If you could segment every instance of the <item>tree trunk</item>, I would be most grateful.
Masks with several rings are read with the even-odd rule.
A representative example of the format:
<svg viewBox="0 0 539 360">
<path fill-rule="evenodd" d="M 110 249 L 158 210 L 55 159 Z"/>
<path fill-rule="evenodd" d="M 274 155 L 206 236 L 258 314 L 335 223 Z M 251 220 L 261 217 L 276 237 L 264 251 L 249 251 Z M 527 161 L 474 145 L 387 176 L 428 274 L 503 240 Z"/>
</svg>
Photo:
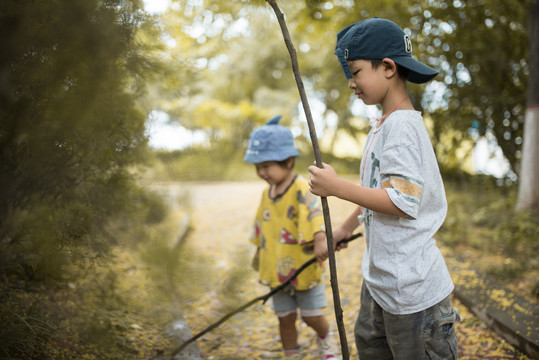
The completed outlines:
<svg viewBox="0 0 539 360">
<path fill-rule="evenodd" d="M 529 79 L 528 84 L 527 107 L 523 135 L 523 141 L 521 167 L 519 182 L 519 190 L 518 201 L 516 207 L 517 211 L 526 210 L 539 214 L 539 0 L 532 0 L 530 6 L 529 61 Z"/>
</svg>

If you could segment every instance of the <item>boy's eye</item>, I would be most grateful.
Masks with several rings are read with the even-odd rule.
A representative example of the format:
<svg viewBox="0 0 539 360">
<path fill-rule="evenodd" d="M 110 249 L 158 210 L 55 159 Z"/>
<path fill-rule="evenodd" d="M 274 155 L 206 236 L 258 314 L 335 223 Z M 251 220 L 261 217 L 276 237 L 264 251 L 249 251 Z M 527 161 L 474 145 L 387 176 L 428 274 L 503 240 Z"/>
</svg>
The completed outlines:
<svg viewBox="0 0 539 360">
<path fill-rule="evenodd" d="M 360 72 L 360 69 L 359 69 L 351 74 L 353 75 L 354 76 Z"/>
</svg>

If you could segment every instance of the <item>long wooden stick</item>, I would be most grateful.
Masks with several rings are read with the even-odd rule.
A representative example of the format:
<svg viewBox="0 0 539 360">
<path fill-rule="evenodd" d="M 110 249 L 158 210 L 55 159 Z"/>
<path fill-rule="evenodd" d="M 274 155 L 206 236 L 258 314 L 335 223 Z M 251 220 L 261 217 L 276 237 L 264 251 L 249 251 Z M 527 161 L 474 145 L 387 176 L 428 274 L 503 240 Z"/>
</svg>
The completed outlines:
<svg viewBox="0 0 539 360">
<path fill-rule="evenodd" d="M 316 164 L 319 168 L 322 168 L 321 154 L 309 105 L 299 68 L 296 52 L 291 39 L 283 14 L 275 0 L 266 0 L 273 9 L 275 13 L 282 31 L 285 43 L 291 58 L 293 72 L 299 92 L 309 129 L 310 136 L 314 152 Z M 322 206 L 325 225 L 329 259 L 330 275 L 331 284 L 334 302 L 335 315 L 339 334 L 342 352 L 342 359 L 349 360 L 349 352 L 343 318 L 343 313 L 341 308 L 334 251 L 333 243 L 332 228 L 330 218 L 329 208 L 326 197 L 321 197 Z"/>
<path fill-rule="evenodd" d="M 316 257 L 313 257 L 297 269 L 287 280 L 264 295 L 255 298 L 225 315 L 220 319 L 189 339 L 184 342 L 172 352 L 170 358 L 172 359 L 186 347 L 207 333 L 213 330 L 236 314 L 241 312 L 248 308 L 257 302 L 263 300 L 264 303 L 275 294 L 287 286 L 305 269 L 316 261 Z M 342 244 L 347 243 L 361 236 L 363 233 L 357 233 L 350 237 L 351 238 L 341 240 L 338 244 Z"/>
</svg>

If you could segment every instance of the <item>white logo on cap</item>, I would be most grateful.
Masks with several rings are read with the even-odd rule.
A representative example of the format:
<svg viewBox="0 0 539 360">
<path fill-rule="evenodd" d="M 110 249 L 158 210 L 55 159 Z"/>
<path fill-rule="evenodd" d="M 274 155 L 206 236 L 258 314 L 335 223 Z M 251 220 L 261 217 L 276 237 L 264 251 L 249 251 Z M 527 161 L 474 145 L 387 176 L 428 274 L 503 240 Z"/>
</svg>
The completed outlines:
<svg viewBox="0 0 539 360">
<path fill-rule="evenodd" d="M 344 51 L 344 55 L 345 59 L 348 59 L 348 49 L 345 49 Z"/>
<path fill-rule="evenodd" d="M 404 41 L 405 49 L 406 53 L 412 54 L 412 44 L 410 38 L 405 33 L 404 37 Z"/>
</svg>

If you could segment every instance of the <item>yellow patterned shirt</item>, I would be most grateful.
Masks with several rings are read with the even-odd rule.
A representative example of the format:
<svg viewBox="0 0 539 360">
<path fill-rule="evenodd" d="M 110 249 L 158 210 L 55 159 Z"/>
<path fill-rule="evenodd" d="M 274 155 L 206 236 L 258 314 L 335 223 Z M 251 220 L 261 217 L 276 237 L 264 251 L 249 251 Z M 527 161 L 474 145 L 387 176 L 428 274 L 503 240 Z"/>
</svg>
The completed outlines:
<svg viewBox="0 0 539 360">
<path fill-rule="evenodd" d="M 272 200 L 269 195 L 269 187 L 264 190 L 260 204 L 258 208 L 250 241 L 260 248 L 260 266 L 259 270 L 260 282 L 273 288 L 284 282 L 302 265 L 314 256 L 313 245 L 314 234 L 320 231 L 325 231 L 323 215 L 320 206 L 320 199 L 311 193 L 307 182 L 301 175 L 296 177 L 285 193 Z M 323 263 L 316 262 L 303 271 L 291 284 L 297 290 L 306 290 L 320 284 Z"/>
</svg>

